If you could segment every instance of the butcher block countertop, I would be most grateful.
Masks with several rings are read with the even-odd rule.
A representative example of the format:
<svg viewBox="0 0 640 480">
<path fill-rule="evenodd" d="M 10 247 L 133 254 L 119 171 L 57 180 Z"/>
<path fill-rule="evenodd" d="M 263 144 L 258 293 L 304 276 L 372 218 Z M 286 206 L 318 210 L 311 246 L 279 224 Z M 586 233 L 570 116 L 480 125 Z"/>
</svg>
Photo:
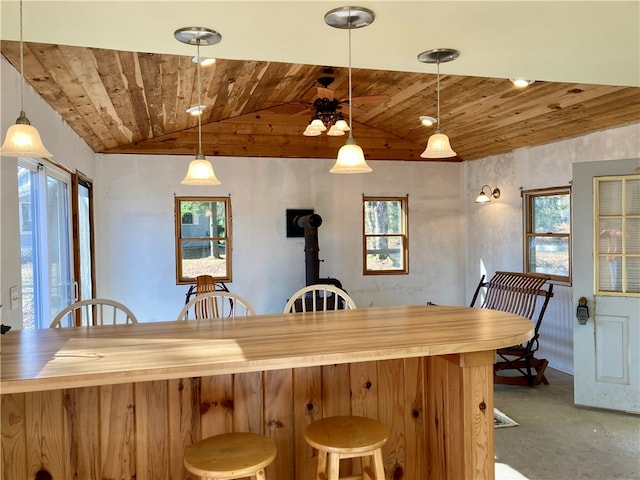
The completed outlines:
<svg viewBox="0 0 640 480">
<path fill-rule="evenodd" d="M 398 358 L 420 357 L 492 350 L 524 342 L 533 335 L 533 324 L 528 319 L 504 312 L 466 307 L 442 306 L 395 306 L 366 308 L 342 311 L 262 315 L 232 319 L 173 321 L 110 326 L 47 329 L 32 331 L 11 331 L 1 337 L 1 374 L 0 393 L 5 394 L 178 378 L 349 363 Z"/>
</svg>

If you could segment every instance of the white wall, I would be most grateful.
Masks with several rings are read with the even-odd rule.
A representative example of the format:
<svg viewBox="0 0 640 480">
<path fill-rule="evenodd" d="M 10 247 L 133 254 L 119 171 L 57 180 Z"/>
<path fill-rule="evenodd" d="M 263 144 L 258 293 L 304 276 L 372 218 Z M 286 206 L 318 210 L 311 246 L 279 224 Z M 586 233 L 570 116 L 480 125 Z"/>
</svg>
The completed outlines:
<svg viewBox="0 0 640 480">
<path fill-rule="evenodd" d="M 633 124 L 536 147 L 522 148 L 506 154 L 494 156 L 464 164 L 464 182 L 467 234 L 466 283 L 468 303 L 482 274 L 492 275 L 496 270 L 507 270 L 522 271 L 523 264 L 522 219 L 522 208 L 520 190 L 569 185 L 572 178 L 572 165 L 576 162 L 640 158 L 640 124 Z M 572 352 L 574 312 L 571 287 L 555 285 L 555 297 L 551 300 L 541 328 L 541 354 L 549 359 L 552 366 L 566 372 L 573 373 L 573 361 Z M 493 188 L 501 189 L 501 198 L 485 205 L 475 204 L 474 200 L 483 184 L 488 184 Z M 575 263 L 592 259 L 573 259 Z M 580 238 L 574 238 L 573 242 L 579 242 Z"/>
<path fill-rule="evenodd" d="M 3 157 L 0 160 L 0 193 L 1 197 L 0 214 L 0 243 L 1 247 L 0 262 L 0 290 L 2 323 L 18 328 L 22 325 L 21 308 L 10 309 L 9 288 L 17 285 L 20 292 L 21 286 L 17 177 L 17 158 Z M 24 86 L 24 109 L 33 126 L 37 128 L 45 146 L 54 155 L 53 160 L 61 163 L 70 168 L 82 170 L 90 177 L 94 175 L 94 153 L 25 81 Z M 0 60 L 0 129 L 3 142 L 8 128 L 14 124 L 20 113 L 20 75 L 2 56 Z"/>
<path fill-rule="evenodd" d="M 359 306 L 424 303 L 428 300 L 456 304 L 463 302 L 464 267 L 463 246 L 464 230 L 460 186 L 461 165 L 453 163 L 389 162 L 371 162 L 374 173 L 365 175 L 335 175 L 327 173 L 334 161 L 321 159 L 211 158 L 222 185 L 214 187 L 190 187 L 179 184 L 192 157 L 111 155 L 98 157 L 95 190 L 97 283 L 99 295 L 117 299 L 129 305 L 141 321 L 174 319 L 184 301 L 187 287 L 175 283 L 174 196 L 196 195 L 231 196 L 233 223 L 233 281 L 228 285 L 230 290 L 247 298 L 258 313 L 280 313 L 291 293 L 305 285 L 304 238 L 286 238 L 286 208 L 313 208 L 324 220 L 318 231 L 321 263 L 319 276 L 338 278 Z M 362 194 L 371 195 L 409 195 L 410 273 L 406 275 L 363 277 L 362 272 Z"/>
</svg>

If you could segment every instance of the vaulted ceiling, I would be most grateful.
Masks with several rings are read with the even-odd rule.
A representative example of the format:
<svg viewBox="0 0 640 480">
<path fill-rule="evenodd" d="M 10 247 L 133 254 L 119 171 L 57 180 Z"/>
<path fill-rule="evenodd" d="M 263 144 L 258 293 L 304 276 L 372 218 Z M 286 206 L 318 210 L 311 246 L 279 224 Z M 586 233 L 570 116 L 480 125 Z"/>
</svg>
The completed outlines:
<svg viewBox="0 0 640 480">
<path fill-rule="evenodd" d="M 96 153 L 195 154 L 197 141 L 197 119 L 185 111 L 197 103 L 195 47 L 180 44 L 172 37 L 175 29 L 197 23 L 220 31 L 224 39 L 219 45 L 204 47 L 200 54 L 219 57 L 214 66 L 202 68 L 203 153 L 224 156 L 333 158 L 346 137 L 302 136 L 313 112 L 313 100 L 326 93 L 342 100 L 348 96 L 347 33 L 326 26 L 323 13 L 339 5 L 328 2 L 43 2 L 27 0 L 24 6 L 24 74 L 28 81 Z M 436 67 L 416 61 L 417 54 L 430 48 L 449 47 L 462 51 L 458 61 L 440 64 L 441 127 L 458 154 L 452 161 L 472 160 L 526 146 L 541 144 L 640 120 L 640 35 L 637 19 L 625 18 L 638 10 L 638 2 L 609 2 L 626 8 L 592 9 L 588 4 L 605 2 L 518 2 L 373 2 L 368 6 L 378 14 L 372 26 L 353 31 L 353 134 L 369 160 L 424 160 L 419 157 L 435 128 L 420 125 L 419 115 L 436 116 Z M 2 54 L 19 69 L 19 45 L 6 16 L 16 17 L 15 2 L 2 0 Z M 86 38 L 54 28 L 60 9 L 77 22 Z M 462 25 L 476 32 L 484 25 L 486 30 L 472 42 L 461 28 L 442 29 L 434 20 L 439 11 L 454 25 Z M 587 32 L 571 14 L 579 11 L 571 6 L 581 5 L 587 25 L 599 20 L 600 31 Z M 611 51 L 603 58 L 580 50 L 601 41 Z M 516 89 L 507 78 L 524 75 L 537 81 L 525 89 Z M 480 5 L 506 23 L 502 33 L 495 17 L 489 26 Z M 215 9 L 210 15 L 184 16 L 187 10 Z M 138 32 L 128 30 L 125 23 L 138 13 Z M 328 92 L 320 88 L 319 77 L 333 77 Z M 147 37 L 137 42 L 142 31 L 159 39 L 151 49 Z M 294 24 L 279 30 L 279 13 Z M 252 35 L 242 40 L 243 49 L 232 44 L 243 33 Z M 385 40 L 394 45 L 399 39 L 406 43 L 389 52 Z M 515 42 L 522 48 L 504 57 L 501 47 L 511 51 Z M 531 45 L 510 37 L 519 30 Z M 421 33 L 419 43 L 405 31 L 414 29 Z M 39 31 L 34 17 L 48 19 Z M 546 25 L 538 21 L 541 9 L 547 16 Z M 348 118 L 349 104 L 343 101 L 342 110 Z M 493 70 L 482 62 L 500 63 Z M 245 16 L 240 24 L 231 14 Z M 562 25 L 550 13 L 568 21 Z M 602 15 L 612 15 L 611 22 L 603 21 Z M 173 5 L 173 17 L 164 11 Z M 565 7 L 550 11 L 554 3 Z M 276 42 L 272 52 L 264 48 Z"/>
</svg>

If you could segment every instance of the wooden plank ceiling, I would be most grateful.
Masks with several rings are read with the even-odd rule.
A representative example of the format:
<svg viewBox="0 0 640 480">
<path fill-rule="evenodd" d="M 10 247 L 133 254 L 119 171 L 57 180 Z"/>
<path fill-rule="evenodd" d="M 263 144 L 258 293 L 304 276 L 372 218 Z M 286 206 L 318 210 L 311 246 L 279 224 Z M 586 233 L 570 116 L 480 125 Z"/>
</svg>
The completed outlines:
<svg viewBox="0 0 640 480">
<path fill-rule="evenodd" d="M 190 57 L 34 43 L 24 43 L 24 66 L 26 79 L 96 153 L 195 155 L 197 144 L 197 118 L 186 113 L 186 109 L 197 104 L 196 67 Z M 441 125 L 459 156 L 450 161 L 467 161 L 510 151 L 516 148 L 546 143 L 640 120 L 640 88 L 582 84 L 537 82 L 524 89 L 518 89 L 505 79 L 455 76 L 446 74 L 447 66 L 440 66 Z M 306 137 L 302 134 L 312 114 L 312 102 L 318 95 L 318 78 L 329 75 L 336 78 L 330 86 L 339 100 L 348 97 L 348 69 L 319 66 L 259 61 L 219 60 L 213 66 L 201 68 L 203 104 L 207 106 L 202 118 L 203 150 L 206 156 L 312 158 L 333 158 L 347 137 Z M 353 102 L 353 134 L 368 160 L 426 161 L 419 156 L 436 127 L 423 127 L 418 120 L 421 115 L 436 116 L 436 75 L 432 74 L 353 69 L 352 76 L 354 98 L 386 94 L 386 101 L 367 103 Z M 9 62 L 19 69 L 19 43 L 2 40 L 0 49 Z M 342 110 L 347 117 L 349 109 L 345 101 Z"/>
</svg>

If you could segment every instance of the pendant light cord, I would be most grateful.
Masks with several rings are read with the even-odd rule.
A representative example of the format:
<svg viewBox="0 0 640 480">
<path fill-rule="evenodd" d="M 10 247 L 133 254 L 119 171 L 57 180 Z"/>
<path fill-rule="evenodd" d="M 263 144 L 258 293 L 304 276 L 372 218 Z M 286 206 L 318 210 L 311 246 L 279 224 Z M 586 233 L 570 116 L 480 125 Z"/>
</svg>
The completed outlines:
<svg viewBox="0 0 640 480">
<path fill-rule="evenodd" d="M 441 131 L 440 114 L 440 79 L 439 68 L 440 58 L 438 55 L 437 62 L 437 131 Z"/>
<path fill-rule="evenodd" d="M 199 113 L 198 118 L 198 156 L 202 156 L 201 131 L 201 118 L 203 114 L 202 104 L 201 99 L 201 87 L 200 64 L 200 38 L 197 38 L 196 42 L 197 48 L 197 79 L 198 105 L 198 109 Z"/>
<path fill-rule="evenodd" d="M 25 111 L 24 110 L 24 92 L 23 94 L 24 87 L 23 82 L 24 84 L 24 71 L 23 48 L 23 29 L 22 22 L 23 24 L 22 17 L 23 17 L 22 8 L 23 2 L 21 0 L 19 5 L 20 11 L 19 15 L 20 17 L 20 28 L 19 32 L 20 36 L 20 44 L 19 42 L 20 49 L 20 71 L 22 79 L 20 86 L 20 98 L 21 112 Z"/>
<path fill-rule="evenodd" d="M 349 133 L 349 137 L 352 137 L 352 77 L 351 40 L 351 32 L 352 28 L 351 21 L 351 10 L 349 13 L 348 38 L 348 48 L 349 52 L 348 59 L 349 65 L 348 76 L 349 98 L 349 126 L 350 128 Z"/>
</svg>

